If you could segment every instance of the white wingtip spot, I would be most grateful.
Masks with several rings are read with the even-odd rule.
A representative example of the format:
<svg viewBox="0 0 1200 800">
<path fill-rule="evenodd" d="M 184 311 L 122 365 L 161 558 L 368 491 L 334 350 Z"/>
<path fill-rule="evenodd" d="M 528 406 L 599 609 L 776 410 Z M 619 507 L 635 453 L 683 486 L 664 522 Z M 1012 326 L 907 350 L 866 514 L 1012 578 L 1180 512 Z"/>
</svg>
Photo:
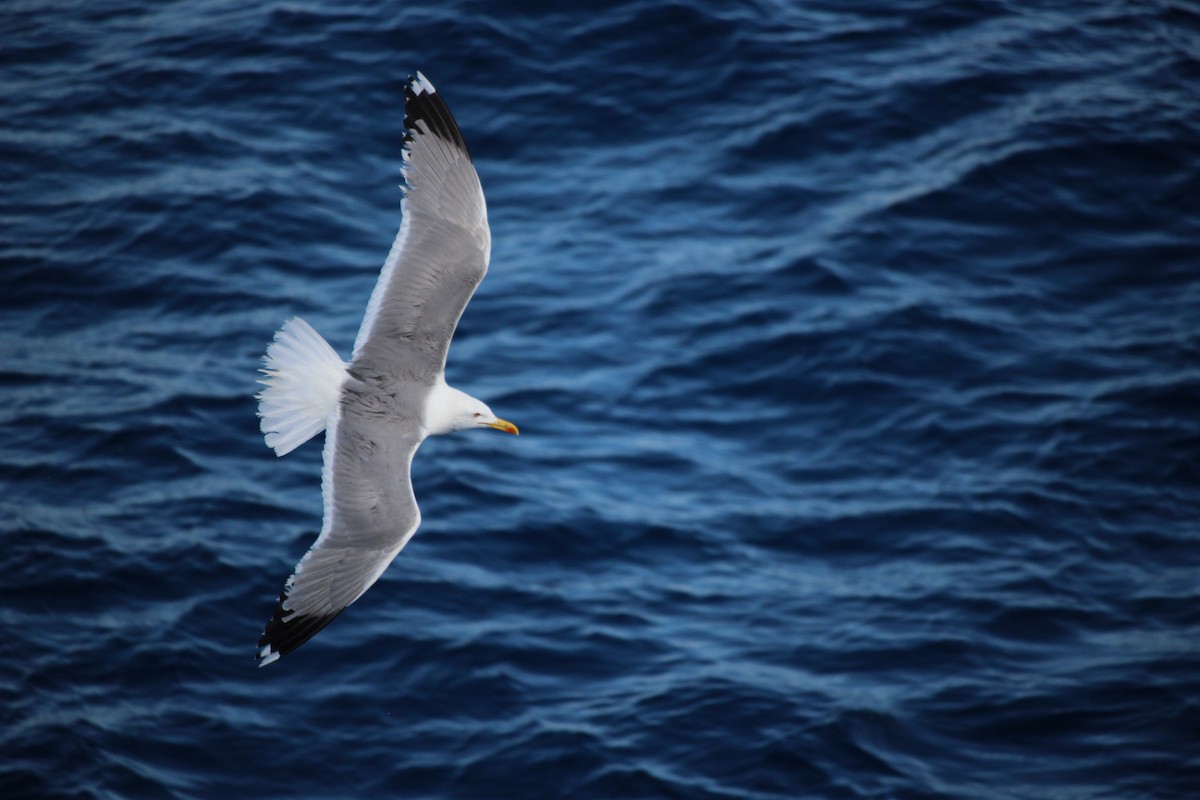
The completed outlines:
<svg viewBox="0 0 1200 800">
<path fill-rule="evenodd" d="M 424 76 L 422 72 L 417 71 L 416 75 L 416 79 L 413 83 L 414 92 L 418 95 L 422 93 L 434 94 L 436 90 L 433 84 Z"/>
<path fill-rule="evenodd" d="M 280 658 L 280 653 L 272 650 L 271 645 L 265 645 L 258 651 L 259 659 L 259 669 L 273 663 Z"/>
</svg>

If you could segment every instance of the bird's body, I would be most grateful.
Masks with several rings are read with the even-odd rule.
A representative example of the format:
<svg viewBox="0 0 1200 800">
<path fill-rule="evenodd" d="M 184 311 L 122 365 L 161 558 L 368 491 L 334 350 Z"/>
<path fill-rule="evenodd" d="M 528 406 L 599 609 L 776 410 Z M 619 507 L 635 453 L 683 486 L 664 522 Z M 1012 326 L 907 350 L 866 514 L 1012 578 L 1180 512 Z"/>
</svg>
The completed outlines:
<svg viewBox="0 0 1200 800">
<path fill-rule="evenodd" d="M 326 433 L 322 479 L 324 514 L 321 534 L 288 580 L 258 645 L 259 666 L 271 664 L 308 640 L 368 589 L 414 534 L 421 520 L 408 472 L 414 454 L 425 437 L 481 426 L 517 433 L 514 425 L 498 419 L 485 404 L 444 383 L 445 356 L 462 311 L 486 272 L 490 256 L 490 236 L 482 189 L 457 124 L 432 85 L 420 74 L 406 86 L 405 189 L 402 224 L 372 294 L 349 363 L 344 363 L 318 333 L 297 317 L 284 324 L 267 351 L 259 410 L 266 443 L 282 456 L 324 429 Z"/>
</svg>

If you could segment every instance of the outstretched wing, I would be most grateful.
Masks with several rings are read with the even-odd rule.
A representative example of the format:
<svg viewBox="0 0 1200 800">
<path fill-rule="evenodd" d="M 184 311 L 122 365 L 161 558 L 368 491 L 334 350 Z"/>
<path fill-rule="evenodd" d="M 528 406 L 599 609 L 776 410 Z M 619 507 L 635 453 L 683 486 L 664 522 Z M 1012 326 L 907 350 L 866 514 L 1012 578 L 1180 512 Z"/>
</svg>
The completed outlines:
<svg viewBox="0 0 1200 800">
<path fill-rule="evenodd" d="M 411 488 L 410 463 L 421 439 L 416 426 L 398 421 L 384 422 L 351 381 L 344 390 L 337 414 L 326 430 L 322 487 L 325 509 L 321 534 L 287 581 L 276 608 L 259 641 L 258 662 L 262 667 L 291 652 L 316 634 L 373 585 L 417 529 L 421 517 Z"/>
<path fill-rule="evenodd" d="M 351 372 L 430 384 L 442 376 L 448 348 L 461 314 L 486 272 L 490 256 L 490 237 L 485 202 L 480 183 L 459 128 L 445 103 L 429 81 L 419 74 L 406 85 L 405 198 L 401 203 L 403 221 L 372 295 L 354 347 Z"/>
</svg>

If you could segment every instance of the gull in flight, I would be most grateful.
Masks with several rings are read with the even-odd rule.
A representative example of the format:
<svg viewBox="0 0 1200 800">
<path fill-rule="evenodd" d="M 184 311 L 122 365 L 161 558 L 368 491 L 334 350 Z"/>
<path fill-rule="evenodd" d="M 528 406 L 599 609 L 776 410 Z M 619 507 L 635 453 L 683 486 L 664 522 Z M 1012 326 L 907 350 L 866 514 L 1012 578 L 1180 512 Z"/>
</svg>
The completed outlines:
<svg viewBox="0 0 1200 800">
<path fill-rule="evenodd" d="M 297 564 L 258 643 L 258 666 L 269 665 L 313 637 L 374 583 L 417 530 L 421 518 L 410 480 L 410 462 L 426 436 L 482 427 L 518 434 L 515 425 L 496 417 L 486 404 L 446 384 L 443 373 L 448 349 L 461 314 L 489 267 L 490 237 L 483 191 L 459 128 L 436 88 L 419 72 L 405 87 L 404 193 L 402 223 L 372 294 L 348 364 L 343 362 L 327 342 L 298 316 L 285 323 L 267 349 L 258 411 L 266 443 L 281 457 L 324 430 L 322 489 L 324 508 L 322 529 L 313 546 Z"/>
</svg>

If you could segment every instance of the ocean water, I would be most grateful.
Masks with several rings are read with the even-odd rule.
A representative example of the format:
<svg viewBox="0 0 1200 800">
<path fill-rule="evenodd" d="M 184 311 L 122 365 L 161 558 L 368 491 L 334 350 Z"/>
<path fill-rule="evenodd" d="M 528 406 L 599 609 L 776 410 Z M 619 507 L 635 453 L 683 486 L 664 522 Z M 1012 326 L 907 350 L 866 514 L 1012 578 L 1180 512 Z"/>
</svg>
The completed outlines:
<svg viewBox="0 0 1200 800">
<path fill-rule="evenodd" d="M 0 10 L 0 706 L 0 796 L 7 798 L 1183 798 L 1200 796 L 1200 4 L 1193 2 L 518 2 L 8 2 Z M 255 668 L 254 646 L 284 579 L 320 527 L 319 443 L 278 460 L 261 442 L 252 398 L 260 355 L 282 320 L 300 313 L 346 355 L 397 225 L 403 79 L 419 68 L 436 84 L 461 123 L 489 199 L 493 268 L 467 311 L 451 354 L 449 378 L 522 427 L 521 438 L 469 433 L 426 442 L 414 468 L 424 526 L 377 585 L 312 642 L 268 669 Z"/>
</svg>

